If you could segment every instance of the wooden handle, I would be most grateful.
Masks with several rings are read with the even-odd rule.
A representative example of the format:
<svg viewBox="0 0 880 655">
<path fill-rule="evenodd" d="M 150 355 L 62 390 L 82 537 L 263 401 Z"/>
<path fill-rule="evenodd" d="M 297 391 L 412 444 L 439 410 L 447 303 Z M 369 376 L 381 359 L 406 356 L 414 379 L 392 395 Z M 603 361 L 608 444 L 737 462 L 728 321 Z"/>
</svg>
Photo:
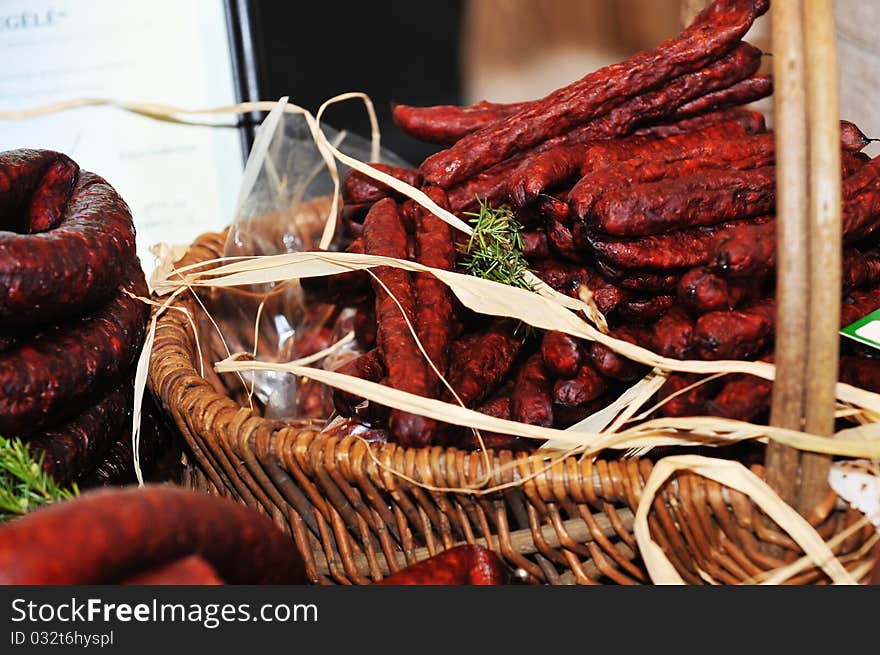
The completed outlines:
<svg viewBox="0 0 880 655">
<path fill-rule="evenodd" d="M 801 0 L 786 1 L 771 4 L 774 81 L 774 117 L 776 148 L 777 196 L 777 302 L 775 364 L 776 370 L 771 409 L 771 425 L 798 430 L 803 428 L 808 332 L 809 291 L 808 286 L 809 254 L 808 236 L 807 139 L 807 102 L 805 87 L 803 4 Z M 797 495 L 799 457 L 798 450 L 771 441 L 768 445 L 765 463 L 768 482 L 785 502 L 794 505 Z"/>
<path fill-rule="evenodd" d="M 838 377 L 842 248 L 841 223 L 841 175 L 837 48 L 832 0 L 805 0 L 806 81 L 809 133 L 810 200 L 809 209 L 810 260 L 809 277 L 810 290 L 809 341 L 806 376 L 805 431 L 829 437 L 833 432 L 836 401 L 835 387 Z M 827 495 L 830 456 L 805 453 L 802 457 L 798 510 L 805 515 Z"/>
<path fill-rule="evenodd" d="M 841 170 L 837 57 L 832 0 L 791 0 L 772 4 L 777 154 L 777 294 L 776 371 L 771 418 L 772 424 L 827 436 L 833 432 L 838 370 L 841 281 Z M 766 458 L 768 480 L 784 500 L 792 504 L 805 516 L 825 498 L 830 457 L 808 453 L 800 454 L 771 443 Z"/>
</svg>

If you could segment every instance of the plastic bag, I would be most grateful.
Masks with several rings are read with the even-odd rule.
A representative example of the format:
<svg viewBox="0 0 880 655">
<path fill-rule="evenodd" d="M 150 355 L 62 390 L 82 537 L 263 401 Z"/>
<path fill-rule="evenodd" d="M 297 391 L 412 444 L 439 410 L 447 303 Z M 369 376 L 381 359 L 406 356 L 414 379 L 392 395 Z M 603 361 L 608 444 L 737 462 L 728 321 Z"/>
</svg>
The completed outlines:
<svg viewBox="0 0 880 655">
<path fill-rule="evenodd" d="M 330 209 L 334 188 L 330 172 L 315 143 L 304 116 L 283 112 L 287 99 L 283 98 L 260 126 L 243 175 L 234 219 L 229 229 L 224 252 L 226 257 L 290 253 L 318 248 Z M 311 355 L 342 339 L 351 330 L 354 310 L 326 305 L 304 305 L 298 281 L 226 290 L 219 293 L 212 308 L 225 344 L 216 344 L 212 354 L 225 358 L 230 352 L 250 352 L 258 360 L 287 361 Z M 269 372 L 254 372 L 242 381 L 225 380 L 227 386 L 237 384 L 240 400 L 243 381 L 249 395 L 261 403 L 265 417 L 290 419 L 327 418 L 332 411 L 332 395 L 324 386 L 286 374 Z M 321 128 L 332 145 L 344 153 L 363 161 L 370 160 L 370 141 L 348 131 L 339 131 L 322 124 Z M 360 353 L 352 342 L 337 349 L 322 362 L 324 367 L 331 369 Z M 380 150 L 380 162 L 400 166 L 408 166 L 406 162 L 388 151 Z M 337 250 L 346 246 L 340 229 L 329 249 Z M 349 169 L 337 163 L 340 181 Z"/>
</svg>

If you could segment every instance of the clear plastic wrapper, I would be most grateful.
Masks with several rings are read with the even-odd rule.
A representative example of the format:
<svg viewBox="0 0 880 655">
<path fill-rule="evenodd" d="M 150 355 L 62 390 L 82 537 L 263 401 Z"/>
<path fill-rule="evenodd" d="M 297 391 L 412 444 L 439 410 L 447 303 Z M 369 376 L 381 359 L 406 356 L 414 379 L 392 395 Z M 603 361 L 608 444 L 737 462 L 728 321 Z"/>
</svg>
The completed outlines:
<svg viewBox="0 0 880 655">
<path fill-rule="evenodd" d="M 243 175 L 234 218 L 229 228 L 224 251 L 224 257 L 283 254 L 318 249 L 332 203 L 334 183 L 326 162 L 317 148 L 304 115 L 283 112 L 285 99 L 261 123 Z M 257 360 L 282 362 L 310 356 L 345 338 L 351 331 L 355 309 L 305 302 L 297 280 L 287 282 L 211 291 L 210 310 L 223 337 L 212 340 L 206 349 L 215 358 L 237 352 L 252 353 Z M 312 381 L 281 373 L 260 371 L 238 376 L 224 376 L 223 383 L 242 404 L 253 402 L 267 418 L 290 419 L 326 419 L 332 414 L 332 391 Z M 332 145 L 344 153 L 363 161 L 370 160 L 371 142 L 349 131 L 339 131 L 322 124 L 321 128 Z M 314 365 L 332 369 L 361 352 L 351 339 Z M 336 214 L 337 228 L 329 250 L 341 250 L 348 244 Z M 407 167 L 407 163 L 386 150 L 380 150 L 381 163 Z M 344 166 L 337 167 L 340 183 L 348 169 Z"/>
</svg>

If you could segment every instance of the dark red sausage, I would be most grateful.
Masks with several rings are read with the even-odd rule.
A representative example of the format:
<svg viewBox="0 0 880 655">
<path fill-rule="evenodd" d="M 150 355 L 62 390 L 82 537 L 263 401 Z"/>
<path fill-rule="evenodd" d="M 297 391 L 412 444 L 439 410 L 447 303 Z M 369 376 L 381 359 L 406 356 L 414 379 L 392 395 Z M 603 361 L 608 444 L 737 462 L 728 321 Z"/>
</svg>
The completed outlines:
<svg viewBox="0 0 880 655">
<path fill-rule="evenodd" d="M 545 366 L 555 377 L 570 378 L 578 374 L 581 363 L 581 353 L 579 344 L 575 338 L 562 332 L 554 331 L 547 331 L 544 335 L 541 346 L 541 352 Z"/>
<path fill-rule="evenodd" d="M 702 316 L 698 319 L 694 333 L 694 344 L 700 358 L 713 360 L 722 359 L 746 359 L 757 355 L 773 336 L 776 306 L 775 299 L 771 298 L 756 302 L 737 310 L 711 312 Z"/>
<path fill-rule="evenodd" d="M 429 389 L 427 364 L 410 331 L 404 313 L 415 328 L 415 297 L 411 275 L 407 272 L 393 267 L 378 267 L 372 272 L 389 289 L 390 295 L 377 280 L 373 281 L 376 299 L 377 345 L 387 373 L 389 386 L 425 397 Z M 365 253 L 407 259 L 407 237 L 394 200 L 386 198 L 374 204 L 364 222 Z M 397 410 L 391 410 L 389 428 L 394 438 L 403 445 L 421 446 L 429 444 L 437 424 L 433 420 Z"/>
<path fill-rule="evenodd" d="M 482 413 L 493 417 L 507 420 L 511 420 L 511 402 L 510 393 L 512 389 L 512 384 L 505 384 L 493 398 L 481 404 L 476 410 Z"/>
<path fill-rule="evenodd" d="M 476 545 L 463 545 L 452 548 L 426 560 L 411 565 L 375 583 L 379 585 L 499 585 L 508 584 L 511 580 L 511 572 L 493 552 Z"/>
<path fill-rule="evenodd" d="M 682 119 L 686 117 L 694 117 L 728 107 L 747 104 L 771 95 L 773 91 L 773 82 L 771 77 L 767 75 L 754 75 L 738 82 L 726 88 L 707 93 L 682 105 L 676 110 L 674 117 Z"/>
<path fill-rule="evenodd" d="M 608 137 L 626 133 L 639 120 L 644 120 L 662 113 L 661 109 L 666 106 L 670 95 L 674 96 L 681 91 L 677 88 L 667 88 L 660 91 L 631 99 L 602 118 L 575 128 L 568 132 L 545 140 L 537 146 L 527 149 L 485 169 L 477 174 L 460 181 L 448 190 L 451 208 L 456 212 L 474 207 L 479 199 L 493 204 L 510 197 L 516 206 L 523 206 L 543 191 L 576 176 L 584 157 L 583 152 L 594 146 L 608 148 L 613 152 L 625 147 L 628 154 L 618 154 L 616 158 L 636 156 L 632 149 L 638 148 L 639 140 L 626 144 Z M 761 133 L 765 129 L 763 117 L 754 113 L 745 116 L 738 114 L 723 119 L 704 120 L 704 127 L 724 124 L 727 135 Z M 715 69 L 684 77 L 675 83 L 680 87 L 688 87 L 712 75 Z M 748 56 L 757 64 L 758 56 L 757 50 L 745 48 L 737 53 Z M 664 130 L 655 131 L 648 129 L 643 131 L 651 141 L 658 136 L 668 136 Z M 721 66 L 736 70 L 737 66 L 728 61 Z M 597 153 L 594 162 L 604 161 Z M 687 131 L 696 129 L 694 118 L 694 124 Z"/>
<path fill-rule="evenodd" d="M 554 250 L 562 257 L 571 262 L 582 263 L 586 261 L 585 254 L 577 247 L 572 233 L 568 226 L 558 220 L 551 220 L 547 222 L 546 231 L 548 240 L 552 245 Z"/>
<path fill-rule="evenodd" d="M 630 298 L 628 293 L 608 281 L 588 266 L 582 265 L 565 264 L 552 260 L 535 263 L 534 268 L 536 275 L 552 288 L 571 297 L 578 298 L 582 287 L 592 290 L 594 302 L 602 313 L 608 313 Z"/>
<path fill-rule="evenodd" d="M 31 436 L 27 440 L 29 449 L 33 455 L 44 454 L 44 469 L 62 486 L 78 480 L 97 466 L 114 444 L 130 431 L 132 416 L 132 399 L 133 387 L 130 381 L 122 384 L 114 384 L 95 404 L 64 424 L 51 427 Z"/>
<path fill-rule="evenodd" d="M 88 172 L 81 172 L 60 224 L 54 230 L 30 235 L 0 232 L 0 328 L 27 327 L 76 315 L 112 295 L 130 262 L 135 258 L 134 228 L 128 206 L 104 180 Z"/>
<path fill-rule="evenodd" d="M 108 380 L 118 379 L 123 371 L 128 371 L 137 359 L 145 336 L 150 307 L 142 301 L 128 296 L 127 291 L 145 298 L 148 294 L 143 272 L 130 264 L 128 274 L 120 288 L 108 303 L 90 315 L 48 328 L 29 339 L 24 339 L 15 347 L 0 354 L 0 433 L 15 435 L 30 432 L 74 414 L 85 406 Z"/>
<path fill-rule="evenodd" d="M 77 164 L 65 156 L 60 155 L 57 161 L 50 165 L 33 193 L 28 210 L 28 233 L 33 234 L 48 231 L 59 226 L 64 216 L 64 212 L 75 187 L 79 174 L 79 168 Z"/>
<path fill-rule="evenodd" d="M 860 387 L 871 392 L 880 393 L 880 359 L 876 359 L 847 356 L 840 357 L 840 380 L 848 384 Z"/>
<path fill-rule="evenodd" d="M 666 381 L 658 392 L 658 402 L 663 402 L 658 411 L 663 415 L 668 417 L 701 416 L 706 414 L 706 404 L 712 396 L 713 386 L 708 383 L 703 383 L 685 391 L 686 388 L 699 381 L 700 375 L 681 373 L 674 373 L 669 375 Z"/>
<path fill-rule="evenodd" d="M 522 232 L 522 253 L 528 259 L 545 259 L 551 256 L 547 235 L 543 229 Z"/>
<path fill-rule="evenodd" d="M 656 136 L 649 135 L 638 139 L 608 140 L 607 135 L 600 129 L 604 123 L 587 125 L 548 140 L 535 147 L 492 166 L 450 188 L 448 194 L 451 208 L 455 212 L 472 209 L 481 201 L 497 204 L 510 197 L 519 208 L 530 200 L 537 198 L 541 192 L 558 184 L 566 178 L 576 178 L 581 166 L 586 152 L 591 151 L 595 156 L 595 166 L 601 166 L 621 158 L 630 158 L 634 156 L 640 144 L 656 140 Z M 744 121 L 741 117 L 725 121 L 712 122 L 710 126 L 720 125 L 728 136 L 753 133 L 759 129 L 754 120 Z"/>
<path fill-rule="evenodd" d="M 305 584 L 306 578 L 302 560 L 289 538 L 268 519 L 255 511 L 231 500 L 163 485 L 89 492 L 76 499 L 54 504 L 0 527 L 0 584 L 37 585 L 114 584 L 137 574 L 190 555 L 199 555 L 212 565 L 223 579 L 232 584 Z"/>
<path fill-rule="evenodd" d="M 134 484 L 137 480 L 134 455 L 130 428 L 120 435 L 119 440 L 111 447 L 97 467 L 81 480 L 81 487 L 86 488 Z M 170 442 L 170 435 L 157 424 L 153 422 L 143 421 L 139 439 L 138 459 L 143 475 L 148 476 L 152 473 L 161 457 L 165 454 Z"/>
<path fill-rule="evenodd" d="M 722 309 L 732 309 L 745 300 L 762 291 L 765 286 L 763 276 L 770 271 L 775 261 L 775 224 L 769 222 L 766 228 L 746 230 L 735 242 L 722 242 L 719 262 L 726 262 L 726 266 L 719 267 L 740 277 L 734 278 L 723 278 L 702 267 L 692 269 L 682 276 L 678 289 L 678 297 L 687 306 L 700 313 Z M 880 280 L 880 253 L 876 249 L 861 251 L 853 248 L 844 252 L 843 270 L 843 289 L 853 289 L 873 284 Z"/>
<path fill-rule="evenodd" d="M 477 450 L 482 449 L 524 451 L 530 450 L 538 446 L 541 442 L 536 440 L 488 431 L 481 431 L 482 444 L 473 430 L 464 430 L 455 442 L 456 447 L 468 450 Z M 476 411 L 498 418 L 511 420 L 511 405 L 510 388 L 501 394 L 477 407 Z"/>
<path fill-rule="evenodd" d="M 876 287 L 871 289 L 860 291 L 849 291 L 844 295 L 841 308 L 841 327 L 845 327 L 869 314 L 880 307 L 880 287 Z"/>
<path fill-rule="evenodd" d="M 610 348 L 595 341 L 589 348 L 590 360 L 594 368 L 605 377 L 614 380 L 631 381 L 643 376 L 647 371 L 645 366 L 620 355 Z M 637 345 L 647 344 L 650 340 L 650 333 L 647 327 L 641 326 L 628 326 L 624 325 L 616 328 L 610 332 L 612 337 Z"/>
<path fill-rule="evenodd" d="M 851 243 L 857 240 L 865 239 L 872 235 L 880 224 L 880 187 L 880 183 L 876 182 L 869 187 L 852 198 L 844 198 L 842 212 L 842 231 L 845 243 Z M 865 168 L 871 166 L 866 164 Z"/>
<path fill-rule="evenodd" d="M 566 139 L 567 143 L 551 148 L 537 147 L 533 154 L 523 158 L 508 182 L 510 198 L 515 205 L 522 206 L 532 201 L 543 191 L 587 173 L 628 159 L 649 157 L 657 161 L 675 161 L 692 156 L 707 144 L 720 140 L 728 141 L 748 134 L 747 129 L 740 121 L 734 120 L 714 124 L 695 132 L 688 132 L 665 138 L 649 135 L 596 141 L 597 135 L 592 139 Z"/>
<path fill-rule="evenodd" d="M 629 238 L 613 238 L 590 231 L 577 223 L 573 231 L 576 240 L 582 248 L 592 249 L 596 256 L 613 267 L 629 268 L 662 269 L 690 268 L 708 264 L 716 260 L 718 242 L 741 229 L 756 228 L 766 220 L 738 221 L 714 226 L 700 227 L 657 235 Z"/>
<path fill-rule="evenodd" d="M 711 312 L 699 317 L 694 334 L 694 343 L 700 356 L 705 359 L 745 359 L 756 355 L 772 339 L 775 326 L 775 298 L 767 298 L 753 303 L 739 310 Z M 880 288 L 864 291 L 853 291 L 846 294 L 843 299 L 841 309 L 841 327 L 845 327 L 880 307 Z"/>
<path fill-rule="evenodd" d="M 736 108 L 734 109 L 725 109 L 678 120 L 672 123 L 641 128 L 633 132 L 633 136 L 652 136 L 665 138 L 703 129 L 709 126 L 724 122 L 735 122 L 743 128 L 746 134 L 758 134 L 766 131 L 765 117 L 759 112 Z"/>
<path fill-rule="evenodd" d="M 341 186 L 341 194 L 345 204 L 354 204 L 373 203 L 385 197 L 393 197 L 398 198 L 402 197 L 399 193 L 390 187 L 352 168 L 343 178 Z M 371 161 L 368 165 L 381 172 L 386 173 L 412 186 L 417 187 L 421 185 L 421 177 L 416 170 L 398 167 Z"/>
<path fill-rule="evenodd" d="M 75 182 L 78 171 L 76 164 L 60 153 L 48 150 L 17 149 L 0 153 L 0 230 L 28 234 L 45 231 L 44 225 L 54 221 L 40 216 L 40 208 L 57 206 L 56 193 L 64 190 L 64 184 L 59 185 L 53 181 L 56 177 L 60 179 L 69 176 L 63 170 L 73 170 L 72 178 Z M 49 172 L 56 166 L 60 166 L 53 172 Z M 47 192 L 49 197 L 43 197 Z"/>
<path fill-rule="evenodd" d="M 451 145 L 466 135 L 504 119 L 526 107 L 530 103 L 491 103 L 485 101 L 468 107 L 448 106 L 425 107 L 395 106 L 393 112 L 395 123 L 407 134 L 427 142 Z M 773 90 L 772 78 L 767 75 L 754 75 L 725 88 L 707 93 L 680 106 L 673 114 L 673 118 L 697 117 L 729 107 L 751 103 L 771 95 Z"/>
<path fill-rule="evenodd" d="M 629 148 L 627 153 L 638 146 L 640 140 L 626 146 L 619 140 L 609 140 L 610 136 L 627 132 L 636 119 L 651 114 L 649 105 L 665 102 L 669 89 L 630 100 L 601 119 L 575 128 L 569 132 L 556 136 L 511 157 L 459 182 L 448 191 L 451 206 L 454 212 L 469 209 L 477 204 L 477 198 L 494 204 L 510 196 L 516 206 L 522 206 L 543 191 L 560 183 L 567 178 L 576 176 L 584 158 L 583 152 L 594 146 L 617 152 L 623 147 Z M 728 134 L 738 133 L 747 134 L 763 130 L 763 123 L 736 117 L 726 122 Z M 702 73 L 684 80 L 682 84 L 702 79 Z M 596 153 L 596 161 L 604 161 Z M 515 176 L 510 173 L 519 169 Z M 626 156 L 620 153 L 616 158 Z"/>
<path fill-rule="evenodd" d="M 392 110 L 392 116 L 395 123 L 403 132 L 419 140 L 444 145 L 450 145 L 469 134 L 510 116 L 529 104 L 528 102 L 500 104 L 483 101 L 474 105 L 466 106 L 443 105 L 439 106 L 418 107 L 405 105 L 395 105 Z"/>
<path fill-rule="evenodd" d="M 840 123 L 841 138 L 842 146 L 846 151 L 855 152 L 860 151 L 868 145 L 871 141 L 855 124 L 849 121 L 843 120 Z"/>
<path fill-rule="evenodd" d="M 667 294 L 662 294 L 646 297 L 634 297 L 622 303 L 615 309 L 618 316 L 625 320 L 640 323 L 648 323 L 656 320 L 662 316 L 674 304 L 675 300 L 674 296 Z"/>
<path fill-rule="evenodd" d="M 746 421 L 752 421 L 769 409 L 772 390 L 772 382 L 755 376 L 745 375 L 733 375 L 727 380 L 718 395 L 706 404 L 705 409 L 707 415 Z"/>
<path fill-rule="evenodd" d="M 569 209 L 565 199 L 568 195 L 568 191 L 562 190 L 553 194 L 542 194 L 538 197 L 537 206 L 537 210 L 545 224 L 553 222 L 564 224 L 569 223 Z"/>
<path fill-rule="evenodd" d="M 487 202 L 491 205 L 495 205 L 507 197 L 511 172 L 517 168 L 532 153 L 516 156 L 489 168 L 474 176 L 469 178 L 454 186 L 447 191 L 450 208 L 455 213 L 473 209 L 481 202 Z"/>
<path fill-rule="evenodd" d="M 733 309 L 745 298 L 749 297 L 750 291 L 761 287 L 763 281 L 759 279 L 753 279 L 739 284 L 730 279 L 723 278 L 704 267 L 697 267 L 689 271 L 681 277 L 677 292 L 678 299 L 687 307 L 698 313 L 704 313 L 712 311 Z"/>
<path fill-rule="evenodd" d="M 623 62 L 598 70 L 530 105 L 506 119 L 466 136 L 449 149 L 428 158 L 420 168 L 425 179 L 441 186 L 448 187 L 508 157 L 515 152 L 609 112 L 628 98 L 668 83 L 678 77 L 700 69 L 730 50 L 748 30 L 755 18 L 767 10 L 769 3 L 765 0 L 717 0 L 708 8 L 680 35 L 663 43 L 654 50 L 641 52 Z M 741 76 L 748 77 L 756 71 L 750 70 Z M 682 98 L 680 104 L 691 98 Z"/>
<path fill-rule="evenodd" d="M 874 248 L 865 250 L 853 249 L 845 251 L 842 270 L 843 274 L 843 285 L 845 289 L 852 289 L 875 284 L 880 280 L 880 249 Z"/>
<path fill-rule="evenodd" d="M 568 407 L 580 407 L 599 398 L 605 393 L 607 386 L 605 379 L 589 364 L 584 364 L 577 370 L 577 374 L 570 379 L 562 379 L 555 382 L 553 389 L 553 399 L 555 403 Z"/>
<path fill-rule="evenodd" d="M 577 184 L 571 194 L 576 216 L 584 218 L 604 232 L 619 236 L 641 236 L 770 213 L 775 210 L 775 167 L 765 165 L 773 162 L 774 149 L 772 135 L 759 135 L 717 148 L 713 156 L 691 160 L 685 164 L 680 172 L 670 169 L 667 174 L 650 165 L 643 167 L 643 173 L 627 171 L 628 176 L 608 185 L 613 187 L 591 202 L 591 194 L 579 195 Z M 845 178 L 858 160 L 849 152 L 842 155 L 843 174 Z M 586 182 L 586 190 L 595 189 L 608 180 Z M 880 202 L 874 199 L 870 209 L 863 210 L 865 216 L 880 208 Z M 713 168 L 720 159 L 729 162 L 730 170 Z M 846 228 L 848 234 L 858 228 Z"/>
<path fill-rule="evenodd" d="M 319 322 L 317 322 L 303 326 L 298 330 L 293 343 L 293 349 L 290 351 L 293 358 L 300 358 L 310 356 L 330 346 L 333 341 L 333 332 L 330 326 Z"/>
<path fill-rule="evenodd" d="M 608 391 L 602 396 L 579 407 L 570 407 L 558 404 L 554 404 L 553 410 L 554 414 L 554 428 L 566 429 L 580 422 L 611 404 L 619 394 L 620 390 L 614 386 L 612 389 Z"/>
<path fill-rule="evenodd" d="M 415 325 L 418 336 L 426 353 L 441 375 L 445 374 L 452 327 L 452 295 L 447 285 L 431 274 L 414 274 L 414 286 L 416 302 Z M 453 229 L 449 224 L 419 206 L 415 215 L 415 228 L 416 262 L 440 270 L 454 270 L 456 259 Z M 424 191 L 440 208 L 449 209 L 449 204 L 445 193 L 437 187 L 426 187 Z M 428 374 L 427 394 L 434 399 L 439 395 L 440 378 L 431 370 Z"/>
<path fill-rule="evenodd" d="M 687 311 L 679 306 L 675 306 L 670 309 L 651 326 L 651 336 L 648 344 L 641 344 L 651 348 L 661 356 L 678 359 L 686 359 L 690 356 L 694 343 L 695 328 L 694 323 Z"/>
<path fill-rule="evenodd" d="M 775 157 L 775 145 L 773 134 L 758 134 L 727 139 L 713 138 L 706 140 L 695 138 L 691 141 L 692 148 L 683 142 L 673 154 L 671 147 L 664 158 L 633 158 L 586 173 L 569 193 L 569 202 L 573 215 L 585 220 L 592 216 L 597 205 L 604 197 L 617 192 L 623 194 L 632 189 L 656 193 L 658 189 L 641 185 L 654 182 L 658 184 L 674 178 L 688 178 L 694 174 L 715 175 L 722 168 L 748 169 L 772 164 Z M 697 132 L 692 135 L 697 137 L 707 132 Z"/>
<path fill-rule="evenodd" d="M 869 159 L 857 172 L 843 179 L 841 191 L 843 199 L 853 198 L 862 192 L 873 187 L 880 176 L 880 158 Z"/>
<path fill-rule="evenodd" d="M 377 349 L 374 349 L 348 360 L 335 369 L 336 372 L 374 382 L 379 382 L 387 375 Z M 355 414 L 355 407 L 361 403 L 364 399 L 339 389 L 334 389 L 333 398 L 335 408 L 343 416 L 351 416 Z"/>
<path fill-rule="evenodd" d="M 715 234 L 715 243 L 710 247 L 714 252 L 706 262 L 715 270 L 725 275 L 751 279 L 764 277 L 775 267 L 776 247 L 776 223 L 772 216 L 764 216 L 759 219 L 729 225 Z M 859 233 L 852 234 L 852 230 L 870 230 L 878 221 L 871 219 L 869 213 L 880 198 L 878 191 L 867 190 L 860 194 L 851 202 L 845 200 L 843 208 L 843 228 L 845 241 L 854 241 Z"/>
<path fill-rule="evenodd" d="M 377 329 L 375 313 L 375 303 L 365 303 L 357 307 L 353 322 L 353 326 L 357 343 L 364 349 L 370 349 L 375 346 Z"/>
<path fill-rule="evenodd" d="M 604 232 L 617 236 L 642 236 L 699 226 L 711 225 L 767 213 L 775 210 L 775 167 L 767 166 L 751 170 L 706 170 L 679 178 L 639 184 L 627 189 L 616 190 L 605 194 L 593 207 L 588 218 Z"/>
<path fill-rule="evenodd" d="M 345 231 L 345 235 L 353 239 L 362 238 L 363 230 L 363 220 L 373 203 L 366 203 L 354 204 L 344 203 L 340 209 L 339 216 Z"/>
<path fill-rule="evenodd" d="M 535 353 L 521 367 L 517 373 L 515 385 L 511 395 L 512 402 L 511 407 L 513 419 L 520 422 L 547 427 L 553 427 L 553 381 L 545 367 L 540 353 Z"/>
<path fill-rule="evenodd" d="M 129 585 L 197 585 L 201 586 L 214 585 L 223 585 L 224 581 L 219 576 L 216 571 L 208 562 L 198 555 L 191 555 L 135 575 L 125 580 L 120 584 Z"/>
<path fill-rule="evenodd" d="M 523 206 L 531 202 L 547 189 L 573 178 L 588 159 L 596 147 L 612 153 L 619 148 L 618 141 L 610 141 L 606 144 L 589 142 L 583 143 L 565 144 L 523 159 L 508 181 L 510 200 L 517 206 Z"/>
<path fill-rule="evenodd" d="M 653 294 L 672 291 L 678 284 L 681 275 L 680 271 L 656 272 L 647 270 L 615 268 L 598 259 L 595 263 L 598 271 L 608 280 L 624 290 Z"/>
<path fill-rule="evenodd" d="M 746 222 L 720 231 L 716 234 L 713 254 L 705 263 L 711 264 L 711 268 L 725 275 L 746 278 L 764 277 L 775 267 L 776 245 L 776 227 L 775 220 L 767 220 L 762 222 Z"/>
<path fill-rule="evenodd" d="M 522 346 L 522 338 L 514 333 L 514 328 L 509 321 L 497 320 L 486 333 L 463 339 L 461 345 L 451 352 L 448 374 L 450 384 L 467 407 L 473 407 L 478 405 L 495 390 L 501 381 L 511 369 L 515 358 Z M 452 400 L 451 395 L 445 390 L 441 397 L 448 401 Z"/>
</svg>

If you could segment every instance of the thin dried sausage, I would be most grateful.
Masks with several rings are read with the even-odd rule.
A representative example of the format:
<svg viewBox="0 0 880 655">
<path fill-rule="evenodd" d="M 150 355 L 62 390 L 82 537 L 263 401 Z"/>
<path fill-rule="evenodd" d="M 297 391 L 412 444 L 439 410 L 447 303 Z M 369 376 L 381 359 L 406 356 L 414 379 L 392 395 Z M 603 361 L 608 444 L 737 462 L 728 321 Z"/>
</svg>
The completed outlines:
<svg viewBox="0 0 880 655">
<path fill-rule="evenodd" d="M 702 68 L 728 52 L 742 37 L 757 17 L 766 12 L 770 3 L 766 0 L 716 0 L 680 35 L 663 43 L 654 50 L 641 52 L 625 61 L 596 71 L 532 104 L 503 120 L 462 138 L 451 148 L 426 159 L 420 169 L 426 180 L 444 187 L 451 186 L 521 150 L 609 112 L 628 98 L 668 83 L 678 77 Z M 756 71 L 750 70 L 741 77 L 748 77 Z"/>
<path fill-rule="evenodd" d="M 408 323 L 414 326 L 415 298 L 411 273 L 397 268 L 381 266 L 373 271 L 376 277 L 373 282 L 376 299 L 377 345 L 387 373 L 389 386 L 425 397 L 429 388 L 427 365 L 412 336 Z M 407 235 L 393 199 L 385 198 L 374 204 L 364 221 L 364 242 L 366 254 L 381 255 L 403 259 L 407 258 Z M 437 424 L 432 419 L 392 409 L 389 421 L 389 428 L 394 438 L 403 445 L 420 446 L 429 444 Z"/>
</svg>

